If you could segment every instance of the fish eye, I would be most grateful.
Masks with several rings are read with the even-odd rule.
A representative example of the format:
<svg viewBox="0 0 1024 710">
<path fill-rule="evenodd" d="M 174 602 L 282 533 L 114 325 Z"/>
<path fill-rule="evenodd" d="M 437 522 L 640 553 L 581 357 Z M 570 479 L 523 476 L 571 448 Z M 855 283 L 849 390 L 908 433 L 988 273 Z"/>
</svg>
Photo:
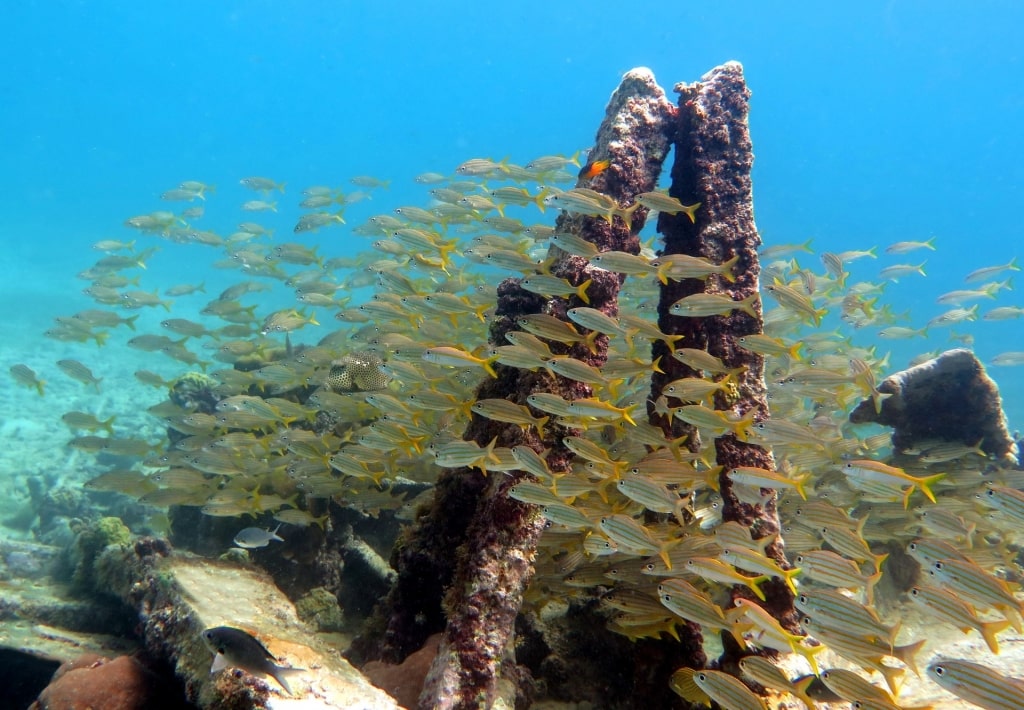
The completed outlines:
<svg viewBox="0 0 1024 710">
<path fill-rule="evenodd" d="M 945 670 L 943 666 L 937 665 L 933 667 L 933 670 L 936 675 L 941 677 L 945 674 Z"/>
</svg>

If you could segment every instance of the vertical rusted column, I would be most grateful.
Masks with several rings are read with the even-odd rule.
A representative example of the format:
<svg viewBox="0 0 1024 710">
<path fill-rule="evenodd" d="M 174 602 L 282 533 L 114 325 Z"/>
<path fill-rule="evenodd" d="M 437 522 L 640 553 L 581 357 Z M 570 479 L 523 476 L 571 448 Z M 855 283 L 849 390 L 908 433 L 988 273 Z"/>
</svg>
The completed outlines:
<svg viewBox="0 0 1024 710">
<path fill-rule="evenodd" d="M 508 489 L 528 474 L 518 471 L 491 477 L 481 484 L 479 472 L 462 469 L 442 473 L 433 515 L 444 516 L 451 501 L 460 506 L 458 521 L 465 519 L 464 505 L 475 500 L 465 532 L 457 542 L 449 534 L 442 554 L 452 555 L 458 543 L 457 566 L 443 604 L 448 617 L 445 633 L 418 704 L 422 709 L 491 707 L 524 590 L 533 573 L 533 557 L 544 522 L 535 508 L 508 497 Z M 590 158 L 611 160 L 611 167 L 585 186 L 614 198 L 622 205 L 655 186 L 667 149 L 674 109 L 648 69 L 629 71 L 611 98 Z M 527 445 L 537 450 L 548 449 L 547 464 L 555 472 L 568 471 L 572 454 L 561 444 L 563 436 L 577 432 L 549 424 L 541 434 L 475 417 L 464 436 L 486 446 L 495 436 L 499 446 Z M 569 400 L 591 396 L 591 387 L 579 382 L 499 365 L 498 379 L 482 384 L 477 397 L 499 397 L 522 404 L 535 392 L 554 392 Z M 505 345 L 504 334 L 516 327 L 517 316 L 541 312 L 567 321 L 566 309 L 583 303 L 574 298 L 543 298 L 521 289 L 517 279 L 508 279 L 499 286 L 497 317 L 492 327 L 491 343 Z M 555 250 L 551 272 L 577 285 L 590 278 L 590 306 L 615 316 L 622 277 L 616 273 L 593 269 L 586 260 Z M 558 231 L 571 231 L 605 250 L 639 251 L 638 238 L 617 216 L 611 223 L 601 218 L 562 214 L 558 221 Z M 552 352 L 563 352 L 599 367 L 607 358 L 607 336 L 598 337 L 593 352 L 579 344 L 568 347 L 552 343 Z M 638 230 L 642 223 L 642 214 L 633 223 Z M 469 497 L 459 491 L 464 488 L 473 489 Z"/>
<path fill-rule="evenodd" d="M 757 318 L 737 309 L 726 315 L 705 317 L 681 317 L 669 313 L 670 306 L 679 299 L 700 292 L 715 293 L 739 301 L 758 293 L 760 268 L 756 252 L 761 242 L 754 223 L 751 173 L 753 154 L 748 125 L 749 92 L 739 63 L 728 63 L 709 72 L 696 83 L 675 86 L 680 95 L 675 157 L 670 193 L 685 204 L 701 202 L 694 224 L 684 215 L 661 214 L 658 226 L 665 239 L 664 253 L 703 256 L 718 264 L 738 255 L 734 283 L 716 275 L 703 282 L 696 280 L 671 281 L 663 288 L 659 305 L 659 324 L 665 332 L 683 334 L 679 347 L 700 348 L 723 360 L 727 368 L 744 368 L 734 393 L 717 393 L 714 407 L 739 417 L 754 411 L 758 422 L 768 417 L 763 357 L 738 347 L 738 337 L 764 331 L 759 301 L 756 305 Z M 734 520 L 750 528 L 755 539 L 769 536 L 780 530 L 775 497 L 760 506 L 747 505 L 736 498 L 726 473 L 738 465 L 774 469 L 772 454 L 760 446 L 747 444 L 730 434 L 715 440 L 717 464 L 723 468 L 720 478 L 725 520 Z M 797 630 L 791 594 L 782 580 L 776 579 L 765 585 L 767 609 L 793 631 Z M 663 375 L 655 374 L 653 388 L 656 393 L 666 382 L 679 377 L 702 375 L 671 357 L 663 343 L 656 344 L 655 356 L 662 354 Z M 770 545 L 766 553 L 787 567 L 779 542 Z"/>
</svg>

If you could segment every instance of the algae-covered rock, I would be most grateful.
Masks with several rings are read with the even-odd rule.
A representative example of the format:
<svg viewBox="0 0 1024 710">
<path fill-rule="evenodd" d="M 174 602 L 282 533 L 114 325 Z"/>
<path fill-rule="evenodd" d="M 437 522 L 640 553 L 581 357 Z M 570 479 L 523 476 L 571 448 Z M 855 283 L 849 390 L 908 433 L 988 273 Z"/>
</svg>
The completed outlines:
<svg viewBox="0 0 1024 710">
<path fill-rule="evenodd" d="M 341 631 L 344 623 L 343 614 L 336 597 L 330 591 L 323 587 L 316 587 L 296 602 L 296 611 L 301 619 L 321 632 L 334 632 Z"/>
<path fill-rule="evenodd" d="M 219 399 L 213 392 L 213 388 L 219 383 L 211 377 L 201 372 L 188 372 L 179 377 L 171 384 L 169 394 L 171 401 L 188 410 L 212 414 Z"/>
<path fill-rule="evenodd" d="M 95 588 L 95 572 L 94 565 L 99 554 L 109 545 L 128 546 L 131 542 L 132 536 L 130 531 L 118 517 L 104 517 L 93 523 L 87 524 L 80 529 L 70 553 L 73 566 L 72 585 L 78 591 L 89 591 Z"/>
</svg>

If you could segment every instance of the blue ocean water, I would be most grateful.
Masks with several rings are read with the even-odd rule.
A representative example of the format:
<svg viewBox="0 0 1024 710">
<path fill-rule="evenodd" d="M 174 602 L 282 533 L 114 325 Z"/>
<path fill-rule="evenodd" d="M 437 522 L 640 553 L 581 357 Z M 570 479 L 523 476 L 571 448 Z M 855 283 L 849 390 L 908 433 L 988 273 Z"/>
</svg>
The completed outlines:
<svg viewBox="0 0 1024 710">
<path fill-rule="evenodd" d="M 1 59 L 0 239 L 4 249 L 0 294 L 10 321 L 9 344 L 21 338 L 30 363 L 32 344 L 54 316 L 91 306 L 73 275 L 93 262 L 95 240 L 137 236 L 121 225 L 126 217 L 166 207 L 158 195 L 187 178 L 218 184 L 220 197 L 233 204 L 249 195 L 236 183 L 241 175 L 267 175 L 297 188 L 311 184 L 342 184 L 355 173 L 392 179 L 390 192 L 377 196 L 366 214 L 423 202 L 424 191 L 411 177 L 428 170 L 448 172 L 467 157 L 486 156 L 522 162 L 547 153 L 568 153 L 589 146 L 608 96 L 625 70 L 649 65 L 664 86 L 693 79 L 727 59 L 740 60 L 753 93 L 751 124 L 756 153 L 754 206 L 765 244 L 813 240 L 816 251 L 880 247 L 898 240 L 936 238 L 938 251 L 855 263 L 855 278 L 872 278 L 881 265 L 927 258 L 927 279 L 909 277 L 886 292 L 899 311 L 910 310 L 916 328 L 943 310 L 933 297 L 961 285 L 966 272 L 1021 255 L 1018 212 L 1024 181 L 1024 94 L 1018 33 L 1024 9 L 1015 2 L 916 2 L 691 4 L 687 3 L 491 3 L 215 2 L 135 3 L 85 0 L 19 3 L 9 8 Z M 982 358 L 1024 347 L 1024 331 L 1013 322 L 979 322 L 966 325 Z M 201 279 L 198 246 L 164 252 L 160 284 Z M 1015 425 L 1024 420 L 1024 387 L 1015 368 L 993 368 Z M 948 347 L 944 332 L 931 342 L 895 343 L 894 369 L 903 367 L 914 351 Z M 341 231 L 316 237 L 330 256 L 363 247 Z M 232 229 L 211 211 L 206 229 Z M 1021 305 L 1012 291 L 1000 294 L 999 305 Z M 281 217 L 277 228 L 287 232 L 291 217 Z"/>
</svg>

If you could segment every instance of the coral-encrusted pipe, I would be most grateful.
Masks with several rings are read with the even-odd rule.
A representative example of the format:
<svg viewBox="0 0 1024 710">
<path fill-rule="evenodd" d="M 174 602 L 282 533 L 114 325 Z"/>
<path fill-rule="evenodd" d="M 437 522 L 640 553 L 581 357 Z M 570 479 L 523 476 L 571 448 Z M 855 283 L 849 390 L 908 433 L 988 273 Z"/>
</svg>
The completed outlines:
<svg viewBox="0 0 1024 710">
<path fill-rule="evenodd" d="M 749 95 L 739 63 L 727 63 L 706 74 L 699 82 L 675 86 L 680 95 L 675 157 L 670 193 L 685 204 L 701 202 L 694 224 L 685 214 L 661 214 L 658 226 L 665 239 L 664 253 L 703 256 L 718 264 L 738 255 L 734 283 L 716 275 L 703 282 L 696 280 L 670 281 L 662 291 L 659 307 L 659 324 L 665 332 L 683 334 L 680 347 L 703 349 L 722 360 L 729 369 L 744 367 L 735 392 L 717 394 L 714 408 L 740 416 L 754 412 L 758 422 L 768 417 L 763 357 L 738 347 L 738 337 L 764 331 L 759 301 L 755 305 L 757 318 L 737 309 L 723 316 L 683 317 L 669 313 L 669 307 L 680 298 L 702 292 L 715 293 L 739 302 L 758 293 L 760 269 L 756 251 L 761 242 L 754 223 L 751 173 L 753 154 L 748 125 Z M 723 468 L 720 478 L 725 520 L 734 520 L 750 528 L 755 539 L 771 536 L 780 529 L 774 496 L 761 507 L 739 502 L 725 473 L 738 466 L 774 469 L 771 452 L 729 434 L 715 440 L 717 464 Z M 767 602 L 763 605 L 788 628 L 797 632 L 792 595 L 780 579 L 766 584 Z M 656 350 L 665 373 L 653 377 L 653 389 L 656 394 L 668 380 L 700 374 L 670 356 L 664 343 L 657 343 Z M 777 542 L 769 546 L 766 553 L 785 567 L 789 567 Z M 683 432 L 681 423 L 675 422 L 676 434 Z"/>
<path fill-rule="evenodd" d="M 535 507 L 509 498 L 508 489 L 528 474 L 492 475 L 475 494 L 482 481 L 479 472 L 463 469 L 443 473 L 432 515 L 466 517 L 466 504 L 472 505 L 466 530 L 460 537 L 456 569 L 444 601 L 448 624 L 418 705 L 430 709 L 491 707 L 496 696 L 499 674 L 511 679 L 517 675 L 512 668 L 501 669 L 508 660 L 508 648 L 524 590 L 532 575 L 534 552 L 544 524 Z M 609 159 L 610 167 L 585 184 L 625 205 L 638 193 L 654 189 L 668 148 L 668 138 L 674 110 L 648 69 L 628 72 L 611 98 L 590 159 Z M 538 450 L 551 449 L 546 462 L 553 471 L 568 471 L 571 454 L 560 441 L 570 431 L 551 424 L 540 434 L 474 417 L 464 437 L 485 446 L 496 436 L 498 446 L 528 445 Z M 591 388 L 583 383 L 507 367 L 498 367 L 498 378 L 481 386 L 477 397 L 498 397 L 522 404 L 531 393 L 553 391 L 570 400 L 591 396 Z M 566 308 L 582 304 L 576 297 L 544 299 L 523 290 L 514 278 L 500 285 L 497 316 L 490 335 L 493 345 L 505 344 L 504 334 L 515 327 L 518 316 L 541 312 L 566 320 Z M 584 259 L 557 251 L 551 272 L 576 284 L 592 279 L 588 294 L 590 306 L 615 316 L 621 279 L 618 274 L 593 269 Z M 604 249 L 639 252 L 638 238 L 618 216 L 611 223 L 600 218 L 563 214 L 558 221 L 558 231 L 571 231 Z M 599 367 L 607 357 L 607 337 L 600 336 L 592 351 L 583 344 L 551 349 L 564 352 Z M 436 553 L 451 554 L 455 535 L 429 541 Z M 640 229 L 644 215 L 636 214 L 632 227 Z M 460 492 L 465 486 L 474 489 L 471 495 Z M 452 512 L 448 508 L 452 501 L 460 508 Z"/>
</svg>

